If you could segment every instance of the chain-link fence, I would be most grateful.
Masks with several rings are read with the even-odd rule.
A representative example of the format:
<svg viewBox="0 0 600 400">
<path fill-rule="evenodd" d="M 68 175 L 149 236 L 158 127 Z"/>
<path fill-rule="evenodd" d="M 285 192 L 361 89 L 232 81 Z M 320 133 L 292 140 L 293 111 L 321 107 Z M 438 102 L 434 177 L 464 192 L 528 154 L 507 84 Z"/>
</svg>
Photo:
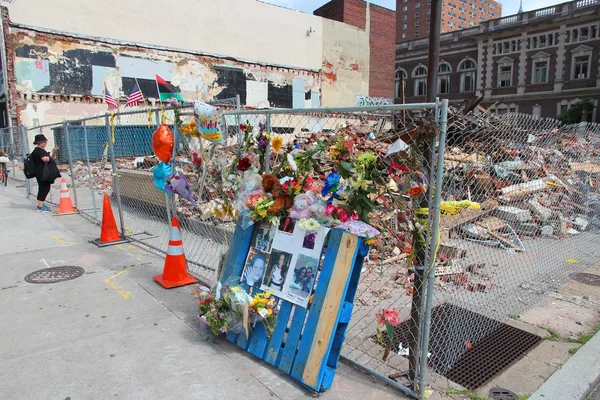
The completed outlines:
<svg viewBox="0 0 600 400">
<path fill-rule="evenodd" d="M 45 134 L 59 146 L 58 160 L 73 190 L 72 195 L 81 214 L 99 224 L 103 195 L 107 194 L 126 237 L 162 253 L 167 251 L 170 217 L 176 214 L 181 219 L 185 252 L 191 272 L 206 282 L 215 282 L 218 265 L 228 248 L 235 221 L 228 210 L 237 195 L 222 172 L 237 158 L 242 141 L 250 140 L 259 147 L 264 139 L 265 171 L 281 175 L 282 166 L 290 167 L 289 154 L 324 147 L 304 162 L 312 164 L 316 193 L 321 191 L 330 173 L 364 153 L 376 154 L 386 187 L 365 198 L 371 224 L 382 232 L 365 261 L 342 353 L 348 360 L 414 396 L 423 394 L 427 376 L 443 376 L 465 388 L 477 390 L 542 340 L 510 324 L 547 292 L 600 259 L 597 230 L 600 225 L 600 166 L 599 125 L 587 124 L 565 126 L 556 121 L 515 114 L 490 115 L 484 110 L 447 109 L 447 105 L 423 104 L 345 109 L 275 110 L 235 110 L 235 101 L 225 101 L 220 119 L 227 139 L 219 145 L 193 138 L 186 131 L 194 117 L 192 108 L 146 110 L 98 117 L 21 130 L 20 140 L 30 144 L 35 134 Z M 162 122 L 168 125 L 175 138 L 175 170 L 182 172 L 195 196 L 191 200 L 165 193 L 156 188 L 152 168 L 159 165 L 151 146 L 152 134 Z M 384 309 L 397 311 L 400 321 L 392 331 L 377 335 L 378 322 L 374 315 Z M 350 186 L 367 187 L 374 182 L 347 180 Z M 50 201 L 58 200 L 58 182 L 50 193 Z M 200 169 L 195 163 L 194 151 L 204 160 Z M 20 145 L 22 155 L 29 150 Z"/>
<path fill-rule="evenodd" d="M 23 147 L 19 127 L 8 127 L 0 129 L 0 156 L 8 158 L 10 162 L 5 162 L 9 177 L 13 179 L 17 179 L 17 160 L 22 159 L 23 151 Z"/>
</svg>

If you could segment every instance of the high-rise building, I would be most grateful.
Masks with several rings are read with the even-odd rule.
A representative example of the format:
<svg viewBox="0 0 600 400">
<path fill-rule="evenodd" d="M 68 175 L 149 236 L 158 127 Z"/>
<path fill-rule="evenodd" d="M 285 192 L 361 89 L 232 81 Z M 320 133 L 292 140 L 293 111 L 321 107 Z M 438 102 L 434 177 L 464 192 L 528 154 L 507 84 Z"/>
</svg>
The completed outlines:
<svg viewBox="0 0 600 400">
<path fill-rule="evenodd" d="M 502 6 L 499 2 L 492 0 L 442 0 L 441 33 L 449 32 L 474 27 L 485 21 L 502 17 Z M 431 5 L 431 0 L 397 0 L 396 5 L 397 16 L 396 37 L 396 42 L 398 43 L 420 38 L 428 37 L 430 29 Z"/>
</svg>

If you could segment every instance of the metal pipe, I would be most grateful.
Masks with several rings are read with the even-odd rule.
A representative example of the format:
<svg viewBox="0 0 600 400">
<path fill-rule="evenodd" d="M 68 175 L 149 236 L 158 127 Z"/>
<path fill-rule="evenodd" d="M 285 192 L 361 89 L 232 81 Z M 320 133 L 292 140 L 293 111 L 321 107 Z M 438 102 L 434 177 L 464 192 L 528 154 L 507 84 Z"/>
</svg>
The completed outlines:
<svg viewBox="0 0 600 400">
<path fill-rule="evenodd" d="M 11 127 L 9 132 L 11 144 L 12 154 L 12 176 L 14 180 L 16 177 L 16 160 L 15 156 L 16 152 L 15 140 L 14 136 L 13 127 Z"/>
<path fill-rule="evenodd" d="M 78 201 L 76 192 L 76 188 L 72 162 L 71 148 L 70 143 L 68 125 L 65 120 L 63 123 L 63 131 L 65 135 L 67 150 L 67 155 L 69 163 L 69 168 L 71 179 L 71 183 L 73 191 L 73 195 L 75 204 L 75 208 L 78 208 Z"/>
<path fill-rule="evenodd" d="M 417 400 L 418 394 L 412 390 L 405 386 L 366 367 L 342 355 L 341 354 L 340 359 L 354 367 L 376 378 L 381 380 L 387 384 L 401 391 L 406 395 Z"/>
<path fill-rule="evenodd" d="M 341 113 L 358 112 L 362 113 L 367 112 L 385 112 L 387 113 L 396 111 L 422 109 L 435 109 L 437 103 L 433 102 L 426 103 L 419 103 L 417 108 L 414 104 L 400 104 L 375 106 L 355 107 L 340 107 L 326 108 L 282 109 L 269 109 L 268 112 L 272 114 L 299 114 L 316 113 L 320 114 L 327 113 Z M 254 115 L 260 115 L 265 113 L 265 110 L 243 110 L 243 114 Z M 224 111 L 223 115 L 234 115 L 239 114 L 239 111 Z"/>
<path fill-rule="evenodd" d="M 421 357 L 419 383 L 419 394 L 420 398 L 424 398 L 424 393 L 426 385 L 426 380 L 429 342 L 431 323 L 433 296 L 435 277 L 435 268 L 432 267 L 435 262 L 436 251 L 439 241 L 439 231 L 440 209 L 443 176 L 443 172 L 446 136 L 447 132 L 448 101 L 443 99 L 441 110 L 441 130 L 437 158 L 437 170 L 436 177 L 435 196 L 433 200 L 433 223 L 431 231 L 432 242 L 429 251 L 430 268 L 428 276 L 425 303 L 423 319 L 424 319 L 421 352 Z"/>
<path fill-rule="evenodd" d="M 23 159 L 29 154 L 29 146 L 27 142 L 28 138 L 27 130 L 25 126 L 21 124 L 20 126 L 21 144 Z M 27 197 L 28 199 L 31 193 L 31 187 L 30 180 L 25 177 L 26 189 Z"/>
<path fill-rule="evenodd" d="M 95 196 L 94 187 L 94 183 L 91 165 L 89 155 L 88 143 L 87 132 L 87 125 L 85 120 L 82 123 L 83 128 L 84 144 L 86 157 L 86 161 L 88 170 L 88 176 L 90 185 L 90 189 L 92 198 L 94 213 L 95 221 L 99 221 L 98 215 L 98 211 Z"/>
<path fill-rule="evenodd" d="M 105 114 L 105 124 L 106 128 L 108 145 L 111 156 L 111 161 L 113 176 L 113 185 L 116 196 L 118 213 L 119 215 L 121 231 L 121 237 L 125 237 L 125 227 L 122 208 L 119 181 L 119 177 L 117 169 L 115 152 L 114 147 L 112 133 L 109 118 L 109 114 Z"/>
<path fill-rule="evenodd" d="M 268 174 L 270 173 L 270 165 L 271 149 L 270 140 L 269 140 L 266 147 L 265 152 L 264 163 L 265 161 L 265 173 Z M 266 115 L 265 128 L 268 133 L 271 134 L 271 113 L 267 111 Z"/>
</svg>

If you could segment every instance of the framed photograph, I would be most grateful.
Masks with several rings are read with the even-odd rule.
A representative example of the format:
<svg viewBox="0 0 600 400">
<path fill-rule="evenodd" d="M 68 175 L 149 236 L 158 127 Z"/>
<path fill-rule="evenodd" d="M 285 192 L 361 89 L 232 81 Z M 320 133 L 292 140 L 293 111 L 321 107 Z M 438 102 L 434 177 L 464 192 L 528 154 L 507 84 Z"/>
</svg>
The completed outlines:
<svg viewBox="0 0 600 400">
<path fill-rule="evenodd" d="M 293 234 L 295 226 L 296 223 L 294 219 L 293 219 L 289 217 L 285 218 L 281 218 L 279 224 L 278 230 L 281 232 L 288 234 Z"/>
<path fill-rule="evenodd" d="M 292 260 L 292 254 L 278 250 L 272 250 L 270 257 L 270 261 L 262 282 L 263 283 L 262 290 L 269 290 L 280 293 L 283 292 L 284 286 L 289 269 L 290 264 Z"/>
<path fill-rule="evenodd" d="M 303 254 L 299 254 L 293 271 L 293 276 L 290 282 L 289 289 L 290 294 L 300 299 L 307 300 L 311 293 L 312 292 L 318 268 L 319 260 L 316 258 L 310 257 Z"/>
<path fill-rule="evenodd" d="M 269 260 L 270 254 L 252 248 L 248 254 L 241 278 L 240 282 L 256 288 L 260 288 L 262 281 L 263 281 Z"/>
<path fill-rule="evenodd" d="M 261 222 L 255 229 L 251 245 L 251 247 L 270 254 L 277 227 L 270 223 L 266 222 Z"/>
</svg>

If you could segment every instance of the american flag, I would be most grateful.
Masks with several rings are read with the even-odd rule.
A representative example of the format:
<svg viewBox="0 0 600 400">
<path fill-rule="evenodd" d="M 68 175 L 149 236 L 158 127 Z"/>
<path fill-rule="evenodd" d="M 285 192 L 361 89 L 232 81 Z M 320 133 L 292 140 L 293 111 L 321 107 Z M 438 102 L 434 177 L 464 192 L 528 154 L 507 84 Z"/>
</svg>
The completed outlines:
<svg viewBox="0 0 600 400">
<path fill-rule="evenodd" d="M 127 100 L 125 107 L 138 106 L 140 101 L 144 98 L 142 93 L 137 82 L 136 82 Z"/>
<path fill-rule="evenodd" d="M 112 96 L 107 88 L 105 88 L 105 97 L 104 95 L 105 102 L 108 106 L 109 109 L 116 108 L 118 108 L 118 105 L 115 100 Z"/>
</svg>

